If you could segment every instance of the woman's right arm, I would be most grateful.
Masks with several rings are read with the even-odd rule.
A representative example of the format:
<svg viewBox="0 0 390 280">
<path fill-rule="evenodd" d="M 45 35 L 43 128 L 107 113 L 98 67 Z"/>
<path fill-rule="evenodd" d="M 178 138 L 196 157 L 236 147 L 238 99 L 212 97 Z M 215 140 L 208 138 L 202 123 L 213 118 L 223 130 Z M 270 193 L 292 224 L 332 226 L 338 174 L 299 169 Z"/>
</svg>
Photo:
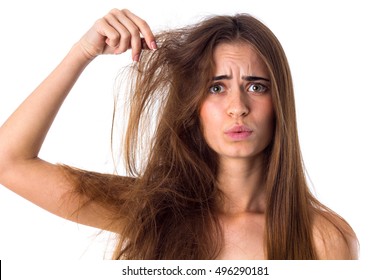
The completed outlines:
<svg viewBox="0 0 390 280">
<path fill-rule="evenodd" d="M 133 60 L 138 60 L 142 48 L 140 34 L 145 37 L 145 41 L 150 49 L 156 49 L 153 35 L 148 25 L 142 20 L 127 10 L 113 10 L 108 14 L 97 21 L 93 26 L 71 49 L 62 61 L 46 79 L 33 91 L 0 128 L 0 183 L 25 198 L 45 209 L 59 216 L 84 224 L 100 228 L 107 229 L 109 222 L 103 217 L 108 217 L 99 206 L 91 204 L 77 212 L 77 218 L 74 214 L 86 198 L 82 197 L 65 198 L 67 194 L 71 193 L 74 187 L 64 174 L 63 169 L 58 166 L 40 159 L 38 155 L 47 133 L 57 113 L 66 97 L 76 81 L 87 65 L 97 56 L 103 54 L 120 54 L 131 48 Z"/>
</svg>

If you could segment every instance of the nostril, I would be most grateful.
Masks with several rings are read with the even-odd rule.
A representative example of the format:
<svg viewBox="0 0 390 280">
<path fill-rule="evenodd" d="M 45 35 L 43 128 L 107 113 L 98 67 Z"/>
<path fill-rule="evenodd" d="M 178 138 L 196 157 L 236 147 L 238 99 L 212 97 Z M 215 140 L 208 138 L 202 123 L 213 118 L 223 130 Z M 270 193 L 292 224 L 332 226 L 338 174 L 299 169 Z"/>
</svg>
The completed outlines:
<svg viewBox="0 0 390 280">
<path fill-rule="evenodd" d="M 238 117 L 242 116 L 246 116 L 249 112 L 249 111 L 248 107 L 244 106 L 239 106 L 241 107 L 232 107 L 228 112 L 229 115 L 232 116 Z"/>
</svg>

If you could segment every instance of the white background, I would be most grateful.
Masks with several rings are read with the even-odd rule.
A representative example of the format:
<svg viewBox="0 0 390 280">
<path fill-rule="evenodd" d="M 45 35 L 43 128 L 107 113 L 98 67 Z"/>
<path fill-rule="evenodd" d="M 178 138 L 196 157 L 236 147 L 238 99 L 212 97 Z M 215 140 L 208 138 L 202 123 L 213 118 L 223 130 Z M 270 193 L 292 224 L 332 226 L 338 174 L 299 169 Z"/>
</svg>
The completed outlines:
<svg viewBox="0 0 390 280">
<path fill-rule="evenodd" d="M 301 147 L 306 166 L 318 198 L 346 219 L 357 233 L 361 246 L 361 259 L 370 261 L 386 259 L 390 251 L 388 239 L 390 235 L 388 213 L 389 163 L 390 153 L 389 112 L 390 18 L 384 1 L 265 1 L 261 0 L 219 1 L 120 1 L 111 0 L 79 1 L 16 0 L 0 2 L 0 123 L 2 123 L 59 62 L 69 49 L 96 20 L 113 8 L 127 8 L 147 20 L 154 31 L 196 22 L 204 16 L 212 14 L 233 14 L 239 12 L 251 13 L 270 27 L 282 43 L 290 63 L 294 81 Z M 110 135 L 114 80 L 120 68 L 130 63 L 130 52 L 120 56 L 99 57 L 86 70 L 66 101 L 53 126 L 39 156 L 51 162 L 60 162 L 95 171 L 111 172 Z M 105 252 L 108 235 L 96 236 L 97 230 L 65 221 L 43 210 L 0 186 L 0 259 L 25 259 L 99 260 L 110 257 Z"/>
</svg>

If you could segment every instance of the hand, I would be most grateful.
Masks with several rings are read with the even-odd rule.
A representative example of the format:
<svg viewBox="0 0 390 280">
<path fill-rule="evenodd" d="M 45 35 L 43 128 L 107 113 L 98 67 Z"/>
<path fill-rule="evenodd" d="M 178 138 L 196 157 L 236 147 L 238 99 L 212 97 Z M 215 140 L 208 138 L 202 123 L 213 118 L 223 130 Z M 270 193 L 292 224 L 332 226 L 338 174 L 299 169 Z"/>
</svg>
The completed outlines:
<svg viewBox="0 0 390 280">
<path fill-rule="evenodd" d="M 96 21 L 90 30 L 83 36 L 79 42 L 79 44 L 83 51 L 90 60 L 101 54 L 119 54 L 131 49 L 133 61 L 138 61 L 142 48 L 156 49 L 157 47 L 154 36 L 149 26 L 145 21 L 126 9 L 123 10 L 113 9 L 104 17 Z M 141 40 L 141 35 L 145 38 Z"/>
</svg>

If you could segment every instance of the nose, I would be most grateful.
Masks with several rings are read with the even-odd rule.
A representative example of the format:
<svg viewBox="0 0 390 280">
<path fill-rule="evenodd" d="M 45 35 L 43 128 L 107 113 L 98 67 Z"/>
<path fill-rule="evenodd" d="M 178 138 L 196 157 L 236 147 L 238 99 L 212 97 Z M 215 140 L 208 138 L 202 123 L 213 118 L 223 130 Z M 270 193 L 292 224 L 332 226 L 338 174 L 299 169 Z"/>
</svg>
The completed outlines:
<svg viewBox="0 0 390 280">
<path fill-rule="evenodd" d="M 227 111 L 228 115 L 235 118 L 243 117 L 247 115 L 248 115 L 249 111 L 248 101 L 244 93 L 240 90 L 235 90 L 237 91 L 231 92 Z"/>
</svg>

